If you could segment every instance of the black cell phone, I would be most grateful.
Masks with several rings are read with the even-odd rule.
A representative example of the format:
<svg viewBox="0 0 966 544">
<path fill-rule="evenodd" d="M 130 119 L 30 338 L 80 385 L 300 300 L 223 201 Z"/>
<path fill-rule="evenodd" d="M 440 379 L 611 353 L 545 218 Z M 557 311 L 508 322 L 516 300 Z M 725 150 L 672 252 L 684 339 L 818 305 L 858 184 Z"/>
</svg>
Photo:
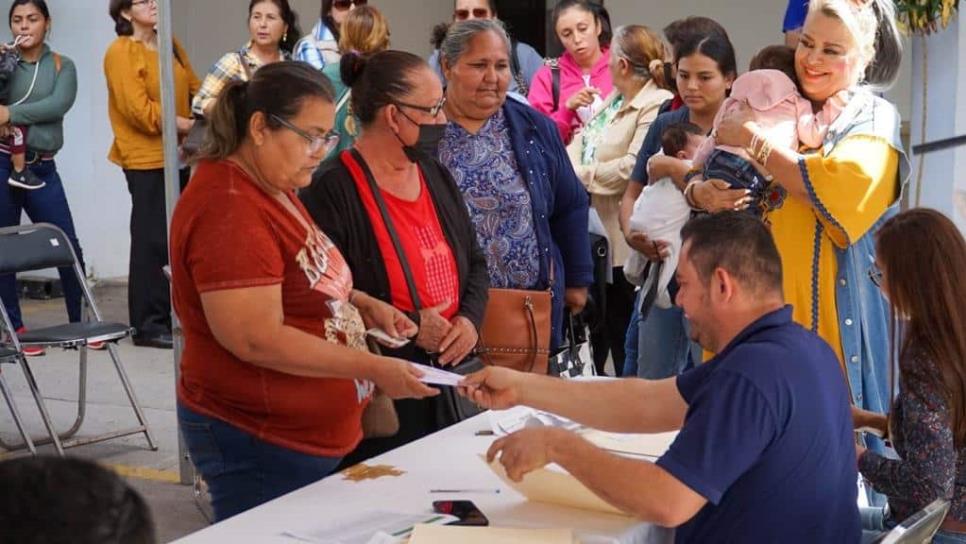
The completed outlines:
<svg viewBox="0 0 966 544">
<path fill-rule="evenodd" d="M 448 500 L 446 501 L 434 501 L 433 506 L 434 512 L 456 516 L 459 520 L 451 523 L 448 525 L 461 526 L 488 526 L 488 520 L 472 501 L 462 500 Z"/>
</svg>

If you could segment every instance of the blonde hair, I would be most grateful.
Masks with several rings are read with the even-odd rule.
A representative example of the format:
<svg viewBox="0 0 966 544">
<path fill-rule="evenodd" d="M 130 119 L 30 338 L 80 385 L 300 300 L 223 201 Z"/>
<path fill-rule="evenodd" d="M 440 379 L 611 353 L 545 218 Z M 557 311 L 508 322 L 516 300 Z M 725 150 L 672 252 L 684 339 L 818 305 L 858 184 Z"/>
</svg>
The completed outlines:
<svg viewBox="0 0 966 544">
<path fill-rule="evenodd" d="M 640 25 L 627 25 L 616 28 L 611 44 L 611 54 L 624 59 L 628 62 L 635 76 L 646 81 L 653 79 L 661 87 L 665 86 L 663 67 L 667 52 L 664 42 L 659 35 L 646 26 Z"/>
<path fill-rule="evenodd" d="M 862 82 L 880 89 L 891 87 L 897 77 L 902 54 L 902 44 L 900 31 L 896 22 L 895 7 L 892 0 L 812 0 L 809 4 L 808 17 L 817 12 L 841 21 L 853 36 L 865 69 L 865 73 Z"/>
<path fill-rule="evenodd" d="M 367 5 L 357 7 L 349 12 L 340 27 L 340 36 L 338 42 L 339 49 L 343 54 L 354 51 L 362 55 L 371 55 L 388 49 L 390 44 L 390 32 L 387 19 L 377 8 Z"/>
</svg>

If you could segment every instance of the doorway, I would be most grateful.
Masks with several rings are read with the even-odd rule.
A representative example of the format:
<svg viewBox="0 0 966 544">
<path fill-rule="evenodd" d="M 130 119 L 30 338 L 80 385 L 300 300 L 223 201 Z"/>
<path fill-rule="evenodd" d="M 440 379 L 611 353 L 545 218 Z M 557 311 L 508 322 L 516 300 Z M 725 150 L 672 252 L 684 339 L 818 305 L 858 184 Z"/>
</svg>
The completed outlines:
<svg viewBox="0 0 966 544">
<path fill-rule="evenodd" d="M 547 14 L 547 0 L 497 0 L 497 10 L 499 18 L 504 22 L 510 35 L 517 40 L 532 46 L 541 55 L 546 56 L 547 50 L 547 30 L 546 26 Z"/>
</svg>

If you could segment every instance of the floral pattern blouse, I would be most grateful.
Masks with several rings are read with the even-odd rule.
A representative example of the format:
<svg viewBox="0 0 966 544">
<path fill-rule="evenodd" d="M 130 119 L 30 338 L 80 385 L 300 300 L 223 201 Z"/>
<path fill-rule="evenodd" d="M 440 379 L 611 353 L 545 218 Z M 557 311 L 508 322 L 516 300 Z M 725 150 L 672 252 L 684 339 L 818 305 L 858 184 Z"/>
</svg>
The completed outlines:
<svg viewBox="0 0 966 544">
<path fill-rule="evenodd" d="M 950 517 L 960 521 L 966 521 L 966 447 L 956 448 L 950 423 L 950 408 L 943 394 L 926 376 L 939 376 L 939 369 L 929 360 L 920 357 L 915 362 L 915 371 L 903 376 L 900 392 L 893 406 L 890 423 L 890 432 L 894 447 L 901 459 L 890 459 L 869 450 L 859 459 L 859 471 L 875 490 L 888 496 L 891 518 L 897 522 L 902 520 L 939 498 L 951 499 Z"/>
<path fill-rule="evenodd" d="M 439 159 L 453 176 L 463 196 L 476 231 L 479 244 L 486 256 L 491 288 L 532 289 L 538 287 L 540 272 L 540 250 L 534 226 L 531 195 L 520 170 L 512 145 L 505 117 L 501 109 L 485 122 L 477 134 L 472 134 L 456 123 L 449 123 L 439 147 Z"/>
</svg>

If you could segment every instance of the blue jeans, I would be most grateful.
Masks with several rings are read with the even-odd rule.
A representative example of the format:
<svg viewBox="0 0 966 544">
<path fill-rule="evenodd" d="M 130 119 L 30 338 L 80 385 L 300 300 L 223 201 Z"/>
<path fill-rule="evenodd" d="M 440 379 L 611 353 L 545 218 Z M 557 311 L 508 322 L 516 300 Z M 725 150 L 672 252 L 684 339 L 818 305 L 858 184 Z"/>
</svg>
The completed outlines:
<svg viewBox="0 0 966 544">
<path fill-rule="evenodd" d="M 43 188 L 35 190 L 25 190 L 13 187 L 6 183 L 12 168 L 9 155 L 0 153 L 0 227 L 18 226 L 21 222 L 21 212 L 25 211 L 30 220 L 34 223 L 46 222 L 55 225 L 63 230 L 72 244 L 83 270 L 83 258 L 77 238 L 71 213 L 59 174 L 54 160 L 40 161 L 29 165 L 29 169 L 47 184 Z M 82 288 L 72 268 L 59 268 L 58 272 L 62 283 L 68 317 L 71 322 L 81 321 L 82 296 Z M 0 296 L 15 329 L 23 326 L 22 317 L 17 294 L 15 274 L 0 275 Z"/>
<path fill-rule="evenodd" d="M 729 183 L 732 188 L 742 188 L 750 190 L 754 202 L 748 209 L 751 213 L 761 217 L 763 210 L 759 204 L 764 201 L 765 191 L 769 184 L 753 164 L 742 157 L 726 151 L 714 150 L 706 161 L 704 169 L 704 179 L 721 179 Z"/>
<path fill-rule="evenodd" d="M 341 458 L 313 456 L 264 442 L 228 423 L 190 410 L 179 402 L 177 406 L 179 426 L 193 464 L 207 483 L 216 523 L 317 481 L 329 475 L 338 465 Z"/>
<path fill-rule="evenodd" d="M 864 507 L 860 509 L 863 531 L 862 544 L 874 542 L 882 533 L 890 530 L 896 527 L 897 523 L 886 516 L 885 508 L 881 507 Z M 939 531 L 934 536 L 932 540 L 933 544 L 966 544 L 966 534 L 954 533 Z"/>
<path fill-rule="evenodd" d="M 675 376 L 699 363 L 702 351 L 698 345 L 690 341 L 687 324 L 681 309 L 676 306 L 668 309 L 659 308 L 655 306 L 651 308 L 646 320 L 641 320 L 640 306 L 642 301 L 643 293 L 639 292 L 635 300 L 633 312 L 625 339 L 625 356 L 624 377 L 638 377 L 646 379 L 662 379 Z"/>
</svg>

